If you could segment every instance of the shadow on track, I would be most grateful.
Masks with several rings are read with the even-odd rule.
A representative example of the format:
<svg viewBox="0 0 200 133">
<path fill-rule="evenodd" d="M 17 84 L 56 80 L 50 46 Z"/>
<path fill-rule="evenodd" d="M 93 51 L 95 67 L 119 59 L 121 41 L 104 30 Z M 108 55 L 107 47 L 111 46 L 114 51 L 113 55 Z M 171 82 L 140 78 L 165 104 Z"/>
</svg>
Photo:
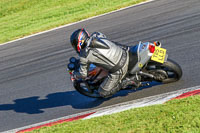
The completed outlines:
<svg viewBox="0 0 200 133">
<path fill-rule="evenodd" d="M 71 106 L 76 109 L 82 109 L 93 108 L 98 106 L 103 103 L 103 102 L 116 97 L 122 97 L 127 95 L 130 93 L 134 92 L 147 88 L 157 85 L 159 85 L 159 83 L 152 83 L 151 85 L 147 87 L 139 88 L 136 90 L 122 90 L 110 98 L 107 99 L 99 98 L 100 99 L 90 98 L 82 95 L 76 91 L 61 92 L 55 93 L 50 94 L 46 96 L 46 99 L 38 99 L 40 98 L 39 96 L 35 96 L 26 98 L 18 99 L 14 100 L 14 104 L 4 104 L 0 105 L 0 111 L 14 110 L 14 111 L 19 113 L 36 114 L 45 112 L 41 109 L 53 108 L 63 106 Z"/>
</svg>

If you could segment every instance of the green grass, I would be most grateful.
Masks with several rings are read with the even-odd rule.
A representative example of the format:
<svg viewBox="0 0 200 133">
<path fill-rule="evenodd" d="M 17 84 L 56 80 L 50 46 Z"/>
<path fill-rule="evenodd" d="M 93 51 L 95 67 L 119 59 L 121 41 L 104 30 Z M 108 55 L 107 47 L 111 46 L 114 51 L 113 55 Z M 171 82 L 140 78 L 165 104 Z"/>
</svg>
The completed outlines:
<svg viewBox="0 0 200 133">
<path fill-rule="evenodd" d="M 0 43 L 6 42 L 12 40 L 28 35 L 60 26 L 65 24 L 70 23 L 84 19 L 93 16 L 101 14 L 118 9 L 124 7 L 138 3 L 147 0 L 0 0 Z"/>
<path fill-rule="evenodd" d="M 129 110 L 122 112 L 110 115 L 94 118 L 86 120 L 80 120 L 61 124 L 55 125 L 51 127 L 44 127 L 38 130 L 33 131 L 33 133 L 65 133 L 69 132 L 80 133 L 102 133 L 106 132 L 111 133 L 116 133 L 120 132 L 124 133 L 139 133 L 143 132 L 152 133 L 200 133 L 200 96 L 193 96 L 188 98 L 178 100 L 174 100 L 161 105 L 157 105 L 146 107 Z"/>
</svg>

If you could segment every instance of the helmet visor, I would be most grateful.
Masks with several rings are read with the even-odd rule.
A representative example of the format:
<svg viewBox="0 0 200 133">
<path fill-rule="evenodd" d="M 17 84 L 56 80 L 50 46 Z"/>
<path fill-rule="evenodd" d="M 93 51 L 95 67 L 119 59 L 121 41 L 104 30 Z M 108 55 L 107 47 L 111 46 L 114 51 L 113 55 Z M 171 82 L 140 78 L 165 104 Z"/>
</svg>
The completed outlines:
<svg viewBox="0 0 200 133">
<path fill-rule="evenodd" d="M 82 30 L 80 34 L 79 34 L 77 47 L 77 51 L 80 52 L 82 44 L 84 43 L 84 38 L 83 40 L 84 35 Z"/>
</svg>

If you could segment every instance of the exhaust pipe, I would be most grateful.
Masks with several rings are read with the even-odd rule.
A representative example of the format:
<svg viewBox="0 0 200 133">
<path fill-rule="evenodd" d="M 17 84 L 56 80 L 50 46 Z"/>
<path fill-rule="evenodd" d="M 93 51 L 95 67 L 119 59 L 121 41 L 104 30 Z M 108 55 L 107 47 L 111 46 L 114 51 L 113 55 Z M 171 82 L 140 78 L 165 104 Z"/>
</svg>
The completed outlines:
<svg viewBox="0 0 200 133">
<path fill-rule="evenodd" d="M 140 75 L 149 77 L 153 79 L 154 77 L 154 75 L 140 71 L 139 72 Z"/>
</svg>

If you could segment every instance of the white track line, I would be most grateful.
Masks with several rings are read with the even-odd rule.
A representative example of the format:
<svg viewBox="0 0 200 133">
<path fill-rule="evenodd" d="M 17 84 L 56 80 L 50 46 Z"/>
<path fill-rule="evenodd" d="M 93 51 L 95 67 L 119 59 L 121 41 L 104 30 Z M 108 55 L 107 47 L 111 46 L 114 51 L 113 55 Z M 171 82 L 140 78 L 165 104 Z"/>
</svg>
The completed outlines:
<svg viewBox="0 0 200 133">
<path fill-rule="evenodd" d="M 0 46 L 12 43 L 18 41 L 32 37 L 46 33 L 52 31 L 63 28 L 73 25 L 83 22 L 89 20 L 97 18 L 103 16 L 114 13 L 120 11 L 130 8 L 141 5 L 154 1 L 156 0 L 147 0 L 149 1 L 138 3 L 140 4 L 133 5 L 123 8 L 117 10 L 107 13 L 92 17 L 86 19 L 76 22 L 68 24 L 58 27 L 52 29 L 37 33 L 32 35 L 26 36 L 22 38 L 17 39 L 15 40 L 0 44 Z"/>
</svg>

